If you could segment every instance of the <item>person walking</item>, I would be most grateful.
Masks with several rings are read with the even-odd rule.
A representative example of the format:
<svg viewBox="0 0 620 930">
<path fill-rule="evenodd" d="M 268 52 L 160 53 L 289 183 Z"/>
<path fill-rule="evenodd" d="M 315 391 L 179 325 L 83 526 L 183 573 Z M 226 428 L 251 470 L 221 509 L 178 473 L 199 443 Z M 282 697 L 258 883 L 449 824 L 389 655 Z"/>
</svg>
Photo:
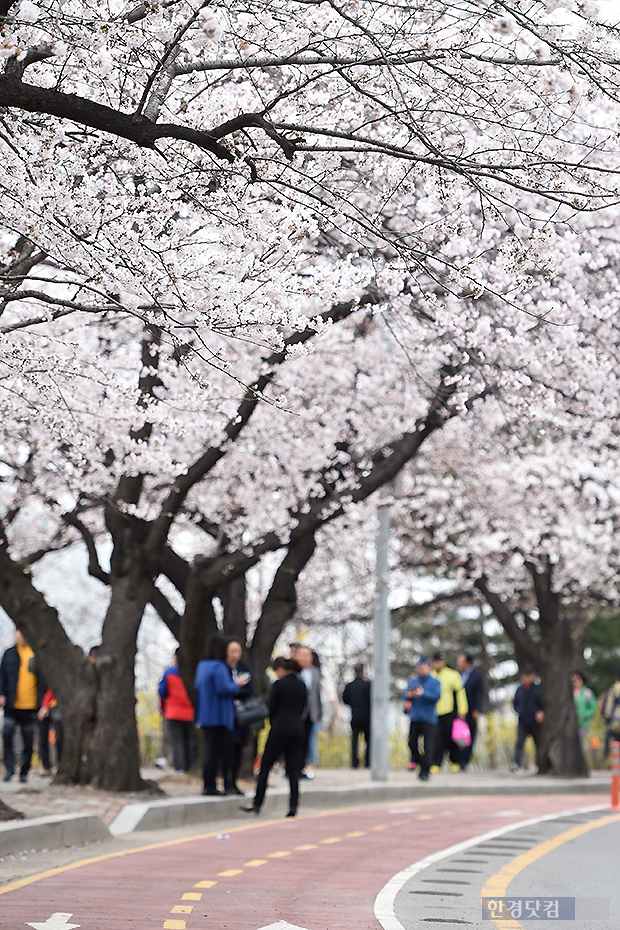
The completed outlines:
<svg viewBox="0 0 620 930">
<path fill-rule="evenodd" d="M 477 732 L 478 720 L 483 708 L 485 693 L 483 678 L 480 672 L 473 667 L 473 657 L 467 653 L 461 653 L 457 656 L 456 665 L 464 685 L 468 706 L 466 721 L 469 727 L 471 735 L 471 744 L 460 748 L 460 767 L 462 771 L 466 771 L 472 755 Z"/>
<path fill-rule="evenodd" d="M 301 678 L 307 690 L 308 713 L 305 724 L 305 744 L 302 750 L 301 777 L 310 780 L 314 778 L 314 767 L 317 759 L 310 760 L 310 754 L 323 717 L 321 694 L 321 677 L 319 669 L 314 665 L 313 652 L 309 647 L 301 646 L 297 650 L 296 659 L 301 669 Z"/>
<path fill-rule="evenodd" d="M 596 697 L 590 688 L 586 687 L 584 674 L 580 670 L 575 670 L 571 675 L 571 680 L 577 717 L 579 735 L 582 751 L 585 751 L 587 735 L 589 731 L 591 721 L 597 710 L 597 702 Z"/>
<path fill-rule="evenodd" d="M 248 728 L 238 728 L 235 720 L 235 728 L 228 732 L 223 774 L 224 780 L 224 790 L 227 795 L 243 795 L 244 793 L 237 785 L 241 764 L 242 750 L 249 740 L 252 731 Z M 240 689 L 238 694 L 235 698 L 235 706 L 238 706 L 253 696 L 253 683 L 251 669 L 240 660 L 244 649 L 238 639 L 230 638 L 227 646 L 226 663 L 230 667 L 233 681 L 238 682 L 239 678 L 243 678 L 247 681 Z"/>
<path fill-rule="evenodd" d="M 158 693 L 162 703 L 163 713 L 172 747 L 173 766 L 177 775 L 187 772 L 192 764 L 194 756 L 193 748 L 194 740 L 194 707 L 189 697 L 179 669 L 178 661 L 179 649 L 175 653 L 174 663 L 164 673 L 158 685 Z"/>
<path fill-rule="evenodd" d="M 279 657 L 274 660 L 272 667 L 277 677 L 271 689 L 268 701 L 270 722 L 271 726 L 263 754 L 254 799 L 251 805 L 240 807 L 244 812 L 258 815 L 263 804 L 267 786 L 268 776 L 275 763 L 283 754 L 290 788 L 289 810 L 286 817 L 295 817 L 298 808 L 299 796 L 300 762 L 306 744 L 307 690 L 299 674 L 301 667 L 297 661 L 289 658 Z"/>
<path fill-rule="evenodd" d="M 411 702 L 408 713 L 410 718 L 409 745 L 412 760 L 419 768 L 418 778 L 423 781 L 429 781 L 429 772 L 433 756 L 438 724 L 436 705 L 441 695 L 441 685 L 438 679 L 431 675 L 431 660 L 427 657 L 421 657 L 416 664 L 417 675 L 408 681 L 404 699 Z M 419 742 L 423 738 L 424 751 L 420 751 Z"/>
<path fill-rule="evenodd" d="M 513 761 L 510 766 L 510 770 L 516 773 L 520 770 L 524 746 L 528 735 L 531 735 L 537 750 L 539 745 L 541 725 L 544 719 L 544 712 L 540 692 L 540 686 L 535 680 L 535 671 L 529 667 L 525 667 L 521 672 L 521 684 L 516 690 L 513 702 L 514 709 L 518 716 L 517 738 Z"/>
<path fill-rule="evenodd" d="M 5 773 L 3 780 L 8 783 L 15 773 L 15 763 L 14 740 L 16 729 L 20 731 L 23 745 L 19 778 L 22 783 L 26 783 L 31 765 L 37 716 L 46 687 L 42 678 L 38 671 L 34 652 L 20 631 L 15 630 L 15 645 L 6 650 L 0 663 L 0 707 L 4 707 L 3 744 Z"/>
<path fill-rule="evenodd" d="M 604 754 L 605 759 L 609 754 L 611 741 L 620 741 L 620 670 L 617 670 L 615 678 L 615 682 L 606 693 L 603 699 L 601 707 L 601 715 L 606 723 Z"/>
<path fill-rule="evenodd" d="M 461 765 L 460 749 L 452 738 L 452 728 L 454 720 L 458 716 L 465 721 L 468 710 L 467 697 L 461 676 L 457 670 L 447 666 L 446 656 L 439 651 L 432 656 L 432 668 L 431 675 L 440 681 L 441 695 L 436 708 L 438 719 L 436 744 L 431 772 L 440 773 L 445 753 L 448 751 L 451 771 L 456 772 L 460 771 Z"/>
<path fill-rule="evenodd" d="M 343 694 L 343 702 L 351 708 L 351 767 L 356 770 L 359 765 L 359 757 L 358 752 L 360 735 L 363 735 L 365 742 L 365 757 L 364 764 L 366 768 L 370 768 L 370 732 L 371 710 L 371 684 L 364 674 L 364 667 L 362 663 L 357 663 L 354 667 L 355 678 L 344 687 Z"/>
<path fill-rule="evenodd" d="M 218 771 L 223 770 L 227 743 L 227 734 L 235 728 L 235 699 L 249 679 L 249 676 L 239 676 L 237 682 L 233 681 L 230 667 L 226 663 L 228 639 L 220 634 L 213 634 L 208 638 L 205 659 L 198 663 L 195 680 L 196 694 L 196 722 L 203 732 L 205 746 L 203 776 L 204 780 L 203 795 L 221 795 L 225 793 L 218 789 L 216 780 Z"/>
</svg>

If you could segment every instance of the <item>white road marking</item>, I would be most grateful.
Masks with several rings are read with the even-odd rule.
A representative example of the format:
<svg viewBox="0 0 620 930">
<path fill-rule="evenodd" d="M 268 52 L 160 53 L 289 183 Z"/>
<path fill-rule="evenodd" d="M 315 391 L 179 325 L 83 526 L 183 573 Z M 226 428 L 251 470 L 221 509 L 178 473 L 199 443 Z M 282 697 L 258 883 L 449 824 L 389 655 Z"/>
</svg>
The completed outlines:
<svg viewBox="0 0 620 930">
<path fill-rule="evenodd" d="M 301 928 L 294 925 L 284 920 L 281 920 L 264 927 L 258 929 L 261 930 L 305 930 L 305 928 Z"/>
<path fill-rule="evenodd" d="M 76 924 L 71 924 L 68 922 L 73 915 L 70 913 L 62 913 L 58 912 L 53 914 L 43 923 L 39 922 L 26 924 L 34 930 L 76 930 L 81 926 Z"/>
<path fill-rule="evenodd" d="M 541 816 L 496 829 L 454 845 L 424 858 L 406 868 L 391 878 L 375 898 L 374 913 L 384 930 L 406 930 L 395 915 L 395 901 L 398 894 L 410 878 L 431 865 L 446 858 L 487 841 L 516 830 L 576 813 L 585 813 L 607 809 L 605 805 L 597 805 L 584 808 L 572 809 L 554 814 Z M 261 928 L 261 930 L 271 930 L 271 928 Z"/>
</svg>

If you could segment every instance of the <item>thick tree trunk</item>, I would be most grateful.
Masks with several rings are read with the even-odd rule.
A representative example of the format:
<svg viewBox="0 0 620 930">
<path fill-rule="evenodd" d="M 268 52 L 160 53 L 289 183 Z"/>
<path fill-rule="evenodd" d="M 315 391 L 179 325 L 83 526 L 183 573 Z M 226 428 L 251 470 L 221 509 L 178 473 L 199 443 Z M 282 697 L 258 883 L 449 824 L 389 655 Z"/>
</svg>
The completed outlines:
<svg viewBox="0 0 620 930">
<path fill-rule="evenodd" d="M 28 568 L 12 560 L 9 553 L 6 537 L 2 532 L 0 550 L 0 603 L 35 652 L 38 666 L 47 684 L 51 687 L 63 714 L 65 742 L 57 780 L 66 783 L 88 782 L 88 749 L 95 713 L 96 678 L 92 667 L 69 640 L 54 608 L 47 604 L 44 597 L 34 586 Z"/>
<path fill-rule="evenodd" d="M 541 693 L 545 715 L 537 757 L 540 774 L 552 774 L 562 777 L 586 777 L 588 772 L 581 748 L 570 678 L 575 658 L 570 622 L 563 610 L 559 594 L 552 589 L 552 568 L 549 564 L 542 572 L 528 562 L 527 567 L 532 579 L 539 615 L 537 625 L 538 639 L 533 639 L 530 632 L 517 622 L 517 618 L 507 603 L 489 588 L 486 577 L 476 578 L 475 585 L 485 598 L 514 644 L 520 666 L 531 665 L 541 676 Z"/>
<path fill-rule="evenodd" d="M 269 592 L 264 602 L 260 617 L 255 631 L 250 651 L 251 663 L 255 677 L 255 690 L 260 694 L 263 678 L 271 658 L 274 646 L 278 637 L 295 612 L 297 605 L 296 586 L 299 576 L 313 555 L 316 545 L 314 532 L 299 539 L 290 545 L 275 575 Z"/>
<path fill-rule="evenodd" d="M 89 749 L 89 758 L 92 783 L 101 789 L 117 791 L 135 791 L 147 787 L 140 775 L 139 743 L 135 715 L 135 663 L 137 634 L 149 596 L 150 586 L 148 579 L 138 580 L 130 575 L 116 580 L 104 625 L 102 643 L 95 665 L 97 678 L 96 717 Z"/>
<path fill-rule="evenodd" d="M 567 778 L 588 776 L 588 770 L 584 759 L 578 734 L 577 719 L 570 678 L 574 665 L 574 658 L 572 649 L 567 653 L 559 647 L 546 656 L 540 655 L 537 667 L 541 678 L 541 693 L 545 716 L 537 758 L 537 762 L 540 774 L 553 774 Z"/>
<path fill-rule="evenodd" d="M 537 759 L 540 774 L 552 773 L 564 777 L 587 777 L 588 773 L 579 738 L 576 713 L 570 677 L 574 668 L 575 654 L 571 626 L 559 594 L 553 590 L 551 564 L 543 571 L 528 563 L 528 570 L 532 576 L 539 614 L 538 626 L 540 639 L 537 645 L 536 667 L 541 677 L 541 693 L 545 715 Z"/>
<path fill-rule="evenodd" d="M 236 638 L 245 648 L 247 639 L 246 592 L 246 583 L 245 574 L 217 591 L 221 601 L 224 613 L 223 630 L 226 635 Z"/>
<path fill-rule="evenodd" d="M 217 632 L 217 624 L 212 602 L 213 592 L 205 592 L 201 585 L 197 582 L 197 571 L 192 567 L 187 582 L 185 608 L 181 625 L 180 648 L 178 659 L 180 671 L 190 699 L 195 703 L 195 690 L 194 683 L 196 667 L 199 661 L 203 658 L 208 638 L 213 633 Z"/>
</svg>

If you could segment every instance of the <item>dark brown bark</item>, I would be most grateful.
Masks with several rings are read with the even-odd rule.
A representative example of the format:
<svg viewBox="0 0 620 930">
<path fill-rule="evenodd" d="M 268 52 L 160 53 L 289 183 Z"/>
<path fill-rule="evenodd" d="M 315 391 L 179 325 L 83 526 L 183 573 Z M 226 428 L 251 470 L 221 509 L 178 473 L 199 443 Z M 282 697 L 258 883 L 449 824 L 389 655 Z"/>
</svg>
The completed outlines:
<svg viewBox="0 0 620 930">
<path fill-rule="evenodd" d="M 90 752 L 91 781 L 97 788 L 115 791 L 136 791 L 147 787 L 140 775 L 139 745 L 135 714 L 135 662 L 137 634 L 150 593 L 150 580 L 130 573 L 113 580 L 111 601 L 104 622 L 102 642 L 95 665 L 98 683 L 96 705 L 96 719 L 93 731 Z"/>
<path fill-rule="evenodd" d="M 552 568 L 549 564 L 542 570 L 528 562 L 527 567 L 532 580 L 533 590 L 539 614 L 537 625 L 538 639 L 532 637 L 531 631 L 520 626 L 510 605 L 491 590 L 485 576 L 476 579 L 475 585 L 485 598 L 515 646 L 522 663 L 530 665 L 539 673 L 541 681 L 541 695 L 545 714 L 537 756 L 539 774 L 552 774 L 563 777 L 586 777 L 588 772 L 581 748 L 577 726 L 577 719 L 569 675 L 574 668 L 575 654 L 570 622 L 563 608 L 560 595 L 552 589 Z"/>
<path fill-rule="evenodd" d="M 254 634 L 250 651 L 250 659 L 255 677 L 255 690 L 260 693 L 263 679 L 271 658 L 275 642 L 287 623 L 294 615 L 297 605 L 297 582 L 301 573 L 310 560 L 315 550 L 315 538 L 313 534 L 301 539 L 289 548 L 276 573 L 268 594 L 264 602 L 259 620 Z"/>
<path fill-rule="evenodd" d="M 46 88 L 26 83 L 20 79 L 19 67 L 21 63 L 17 63 L 17 74 L 7 65 L 5 74 L 0 77 L 0 106 L 53 116 L 108 133 L 114 136 L 129 140 L 141 147 L 154 148 L 158 140 L 167 138 L 187 141 L 225 161 L 231 163 L 235 161 L 235 155 L 208 132 L 177 124 L 158 124 L 140 115 L 122 112 L 74 94 L 66 94 L 51 88 Z"/>
<path fill-rule="evenodd" d="M 8 806 L 4 801 L 0 800 L 0 822 L 8 821 L 16 819 L 24 819 L 24 814 Z"/>
<path fill-rule="evenodd" d="M 218 593 L 223 609 L 223 630 L 225 635 L 236 638 L 245 649 L 247 641 L 246 592 L 246 583 L 245 574 L 242 577 L 221 588 Z"/>
<path fill-rule="evenodd" d="M 4 530 L 0 530 L 0 603 L 35 652 L 40 670 L 58 701 L 62 711 L 66 737 L 63 755 L 57 777 L 60 782 L 87 782 L 89 778 L 89 748 L 95 718 L 96 678 L 94 670 L 69 640 L 59 620 L 56 610 L 47 604 L 42 594 L 34 587 L 28 568 L 13 561 L 10 556 Z"/>
</svg>

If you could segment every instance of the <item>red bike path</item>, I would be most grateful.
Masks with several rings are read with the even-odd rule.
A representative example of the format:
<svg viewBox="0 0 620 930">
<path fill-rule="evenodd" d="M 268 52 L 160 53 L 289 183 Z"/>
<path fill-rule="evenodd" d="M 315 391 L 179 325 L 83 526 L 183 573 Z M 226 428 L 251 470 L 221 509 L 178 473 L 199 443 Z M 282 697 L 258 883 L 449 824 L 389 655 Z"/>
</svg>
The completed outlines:
<svg viewBox="0 0 620 930">
<path fill-rule="evenodd" d="M 444 798 L 310 814 L 294 819 L 260 821 L 259 817 L 232 827 L 225 836 L 210 833 L 97 856 L 0 886 L 0 929 L 20 930 L 32 923 L 44 924 L 54 913 L 61 916 L 47 926 L 78 926 L 83 930 L 244 930 L 257 930 L 280 920 L 311 930 L 379 930 L 373 910 L 376 895 L 395 873 L 427 855 L 490 830 L 538 816 L 593 807 L 597 802 L 581 796 L 565 796 Z"/>
</svg>

